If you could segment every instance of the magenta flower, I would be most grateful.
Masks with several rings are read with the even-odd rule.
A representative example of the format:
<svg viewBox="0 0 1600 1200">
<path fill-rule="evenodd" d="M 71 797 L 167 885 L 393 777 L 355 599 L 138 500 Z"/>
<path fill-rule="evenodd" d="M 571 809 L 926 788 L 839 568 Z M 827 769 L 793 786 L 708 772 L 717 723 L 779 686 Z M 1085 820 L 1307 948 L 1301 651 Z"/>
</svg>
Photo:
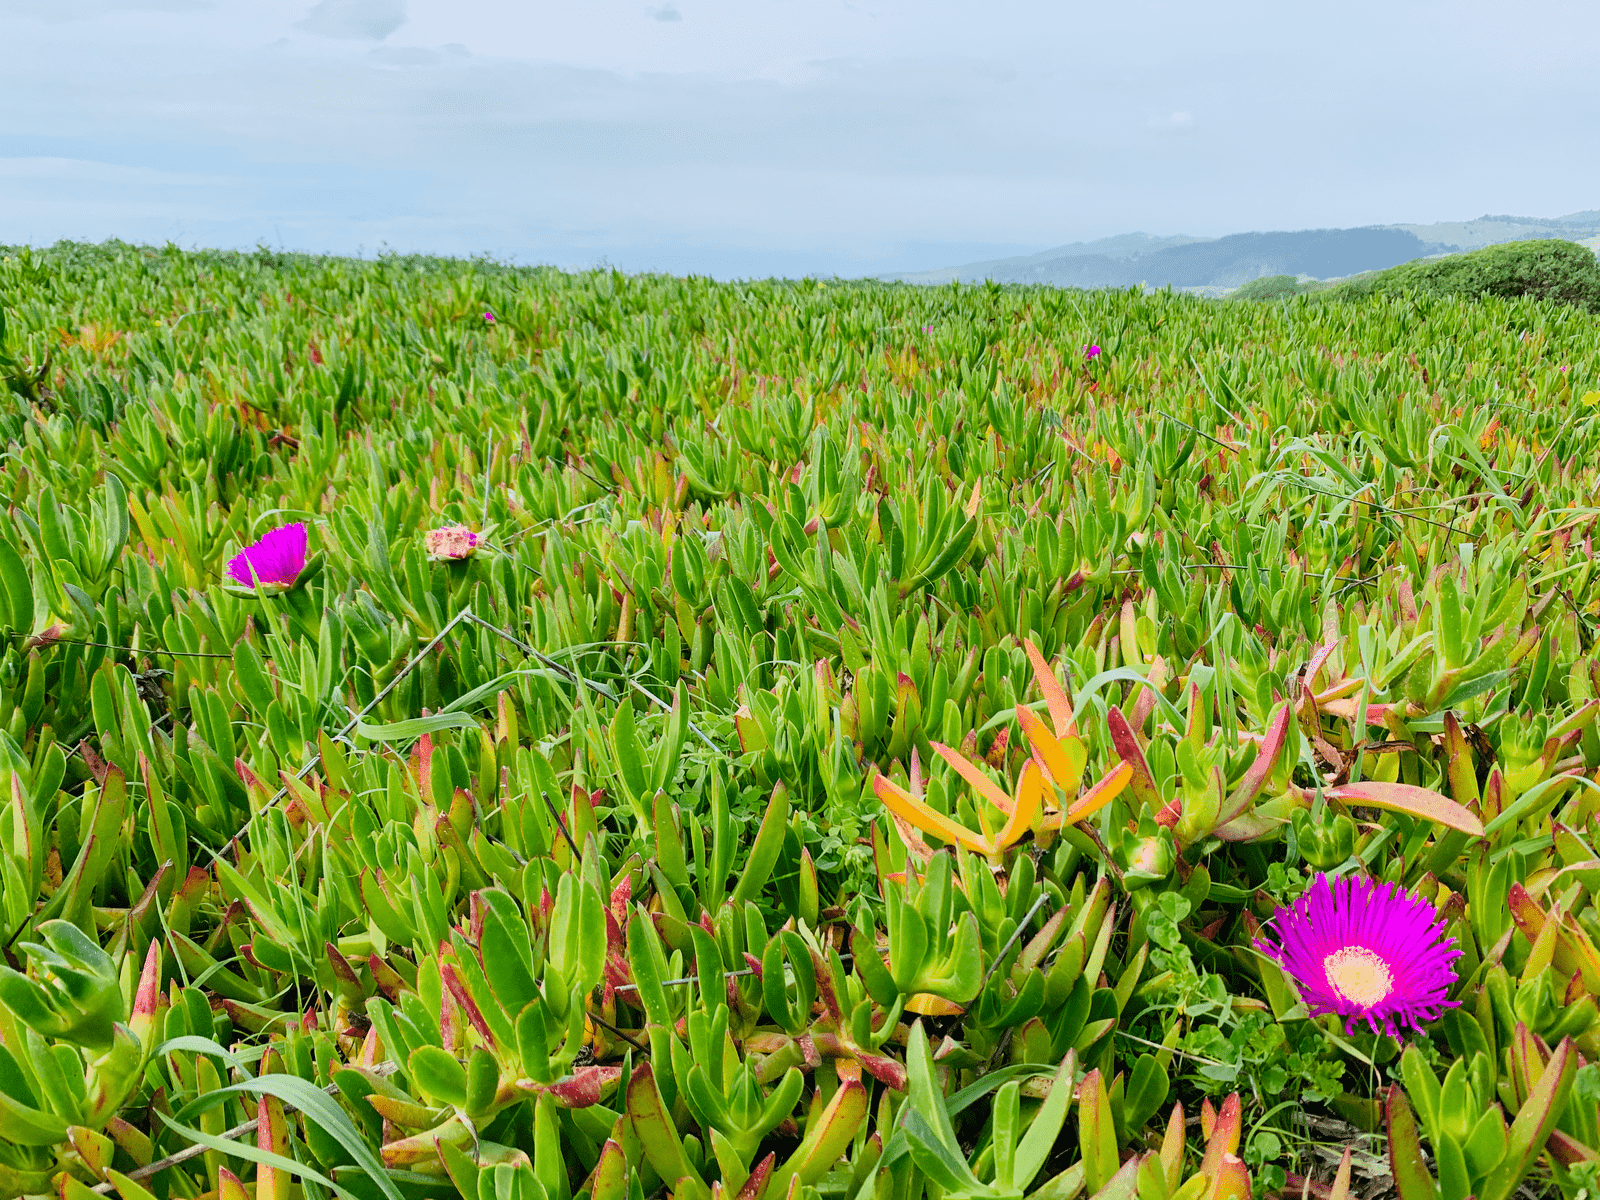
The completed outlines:
<svg viewBox="0 0 1600 1200">
<path fill-rule="evenodd" d="M 1097 345 L 1092 344 L 1083 347 L 1084 356 L 1089 359 L 1097 358 L 1102 353 L 1101 348 Z"/>
<path fill-rule="evenodd" d="M 307 532 L 305 524 L 296 522 L 270 531 L 257 541 L 247 546 L 228 563 L 228 574 L 238 583 L 248 587 L 257 584 L 286 588 L 294 583 L 306 566 Z"/>
<path fill-rule="evenodd" d="M 492 325 L 496 323 L 497 319 L 491 309 L 486 309 L 482 315 L 482 319 L 488 324 Z"/>
<path fill-rule="evenodd" d="M 1294 979 L 1313 1017 L 1330 1012 L 1344 1018 L 1347 1032 L 1363 1019 L 1376 1035 L 1381 1030 L 1398 1039 L 1404 1026 L 1420 1032 L 1420 1021 L 1438 1019 L 1443 1009 L 1459 1003 L 1447 999 L 1447 990 L 1456 979 L 1453 963 L 1461 954 L 1430 903 L 1389 883 L 1377 885 L 1365 877 L 1344 877 L 1332 882 L 1320 872 L 1292 909 L 1278 908 L 1272 920 L 1277 941 L 1264 934 L 1254 945 Z"/>
<path fill-rule="evenodd" d="M 482 541 L 481 535 L 462 525 L 451 525 L 428 531 L 425 536 L 425 547 L 428 557 L 434 561 L 453 561 L 471 557 Z"/>
</svg>

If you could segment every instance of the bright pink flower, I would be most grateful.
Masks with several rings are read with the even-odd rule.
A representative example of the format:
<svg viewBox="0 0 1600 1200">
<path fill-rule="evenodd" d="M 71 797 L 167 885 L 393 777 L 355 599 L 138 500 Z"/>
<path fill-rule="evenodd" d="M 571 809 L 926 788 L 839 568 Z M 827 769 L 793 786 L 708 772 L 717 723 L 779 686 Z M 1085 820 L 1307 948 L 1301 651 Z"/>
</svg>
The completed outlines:
<svg viewBox="0 0 1600 1200">
<path fill-rule="evenodd" d="M 492 325 L 496 323 L 497 319 L 494 313 L 490 309 L 486 309 L 482 315 L 483 320 L 488 324 Z"/>
<path fill-rule="evenodd" d="M 305 524 L 296 522 L 270 531 L 257 541 L 247 546 L 228 563 L 228 574 L 239 584 L 252 587 L 258 580 L 263 586 L 290 587 L 306 567 L 307 531 Z"/>
<path fill-rule="evenodd" d="M 1084 347 L 1084 356 L 1090 359 L 1097 358 L 1102 352 L 1100 346 L 1091 344 Z"/>
<path fill-rule="evenodd" d="M 1389 883 L 1376 885 L 1366 877 L 1344 877 L 1332 882 L 1321 872 L 1291 909 L 1279 907 L 1272 920 L 1276 942 L 1267 933 L 1255 943 L 1256 949 L 1273 960 L 1295 980 L 1313 1017 L 1332 1012 L 1345 1019 L 1347 1032 L 1363 1019 L 1375 1034 L 1381 1030 L 1398 1039 L 1404 1026 L 1420 1032 L 1420 1021 L 1437 1019 L 1444 1008 L 1458 1005 L 1446 996 L 1456 977 L 1452 962 L 1461 954 L 1430 903 Z"/>
<path fill-rule="evenodd" d="M 434 561 L 450 561 L 464 559 L 474 554 L 482 540 L 481 535 L 464 525 L 451 525 L 428 531 L 425 536 L 425 547 L 429 558 Z"/>
</svg>

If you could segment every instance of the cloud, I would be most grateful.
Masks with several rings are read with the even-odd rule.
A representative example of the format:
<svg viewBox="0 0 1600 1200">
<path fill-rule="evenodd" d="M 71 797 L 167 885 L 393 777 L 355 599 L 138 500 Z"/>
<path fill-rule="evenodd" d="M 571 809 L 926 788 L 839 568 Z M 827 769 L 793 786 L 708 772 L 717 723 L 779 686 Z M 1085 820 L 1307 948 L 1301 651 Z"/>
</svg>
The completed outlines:
<svg viewBox="0 0 1600 1200">
<path fill-rule="evenodd" d="M 21 17 L 56 23 L 93 19 L 119 12 L 181 12 L 213 9 L 216 5 L 210 0 L 0 0 L 0 17 Z"/>
<path fill-rule="evenodd" d="M 657 22 L 681 22 L 683 18 L 679 10 L 670 2 L 658 7 L 648 7 L 645 12 Z"/>
<path fill-rule="evenodd" d="M 549 8 L 508 0 L 285 0 L 223 5 L 197 18 L 115 16 L 87 24 L 48 23 L 47 14 L 153 11 L 195 0 L 0 0 L 0 41 L 13 51 L 0 75 L 0 157 L 79 160 L 172 172 L 145 180 L 34 161 L 0 168 L 0 243 L 70 236 L 252 246 L 260 238 L 295 248 L 343 251 L 378 245 L 452 253 L 499 252 L 526 260 L 736 273 L 906 270 L 999 257 L 1133 229 L 1209 234 L 1519 212 L 1551 215 L 1594 206 L 1599 169 L 1569 147 L 1600 118 L 1600 95 L 1582 88 L 1582 38 L 1550 42 L 1536 27 L 1440 33 L 1451 67 L 1414 63 L 1415 30 L 1405 22 L 1373 42 L 1369 24 L 1305 18 L 1279 0 L 1223 0 L 1237 17 L 1268 7 L 1272 21 L 1216 26 L 1209 14 L 1146 21 L 1170 0 L 1097 7 L 1069 32 L 1089 50 L 1060 61 L 1057 7 L 1032 0 L 1038 28 L 1018 17 L 991 25 L 924 19 L 913 0 L 874 0 L 874 21 L 836 6 L 690 5 L 691 23 L 672 0 L 606 0 Z M 1483 176 L 1483 146 L 1514 143 L 1540 170 Z M 1341 89 L 1277 89 L 1275 70 L 1298 53 L 1305 73 L 1347 80 Z M 1339 189 L 1321 187 L 1328 160 L 1347 164 Z M 1600 7 L 1578 24 L 1600 34 Z M 680 30 L 657 25 L 669 10 L 685 22 Z M 1281 149 L 1316 144 L 1308 158 Z"/>
<path fill-rule="evenodd" d="M 437 65 L 442 59 L 441 53 L 421 47 L 378 47 L 370 52 L 369 58 L 380 65 L 398 67 L 420 67 Z"/>
<path fill-rule="evenodd" d="M 406 22 L 406 0 L 320 0 L 296 27 L 319 36 L 342 39 L 360 39 L 382 41 Z"/>
<path fill-rule="evenodd" d="M 1184 134 L 1194 132 L 1196 128 L 1195 117 L 1188 111 L 1173 111 L 1163 116 L 1153 117 L 1147 122 L 1147 127 L 1158 133 L 1167 134 Z"/>
</svg>

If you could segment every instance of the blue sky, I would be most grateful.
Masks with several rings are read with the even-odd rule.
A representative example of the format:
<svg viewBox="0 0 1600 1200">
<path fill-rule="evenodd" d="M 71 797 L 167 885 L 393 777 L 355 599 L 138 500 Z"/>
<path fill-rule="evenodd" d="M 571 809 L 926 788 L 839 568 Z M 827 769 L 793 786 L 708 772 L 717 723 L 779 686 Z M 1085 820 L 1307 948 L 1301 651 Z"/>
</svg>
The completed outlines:
<svg viewBox="0 0 1600 1200">
<path fill-rule="evenodd" d="M 1600 11 L 1594 4 L 1255 0 L 986 3 L 802 0 L 583 0 L 558 4 L 493 0 L 0 0 L 0 244 L 78 238 L 349 252 L 490 253 L 520 261 L 741 275 L 855 274 L 936 267 L 1128 231 L 1199 234 L 1469 218 L 1485 213 L 1549 216 L 1600 207 L 1600 92 L 1589 84 Z"/>
</svg>

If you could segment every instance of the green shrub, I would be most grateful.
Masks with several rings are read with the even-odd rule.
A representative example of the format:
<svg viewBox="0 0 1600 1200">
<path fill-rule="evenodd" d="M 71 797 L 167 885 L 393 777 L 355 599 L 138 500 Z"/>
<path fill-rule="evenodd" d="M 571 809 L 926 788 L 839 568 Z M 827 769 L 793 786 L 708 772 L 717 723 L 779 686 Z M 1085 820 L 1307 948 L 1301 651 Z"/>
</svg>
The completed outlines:
<svg viewBox="0 0 1600 1200">
<path fill-rule="evenodd" d="M 1436 295 L 1460 295 L 1547 299 L 1579 307 L 1591 312 L 1600 311 L 1600 265 L 1592 251 L 1576 243 L 1555 239 L 1541 239 L 1495 245 L 1468 253 L 1415 261 L 1350 280 L 1331 288 L 1331 294 L 1347 297 L 1415 291 Z"/>
<path fill-rule="evenodd" d="M 1245 284 L 1228 295 L 1227 299 L 1268 302 L 1285 300 L 1295 296 L 1324 289 L 1328 286 L 1317 280 L 1301 280 L 1289 273 L 1260 277 Z"/>
</svg>

